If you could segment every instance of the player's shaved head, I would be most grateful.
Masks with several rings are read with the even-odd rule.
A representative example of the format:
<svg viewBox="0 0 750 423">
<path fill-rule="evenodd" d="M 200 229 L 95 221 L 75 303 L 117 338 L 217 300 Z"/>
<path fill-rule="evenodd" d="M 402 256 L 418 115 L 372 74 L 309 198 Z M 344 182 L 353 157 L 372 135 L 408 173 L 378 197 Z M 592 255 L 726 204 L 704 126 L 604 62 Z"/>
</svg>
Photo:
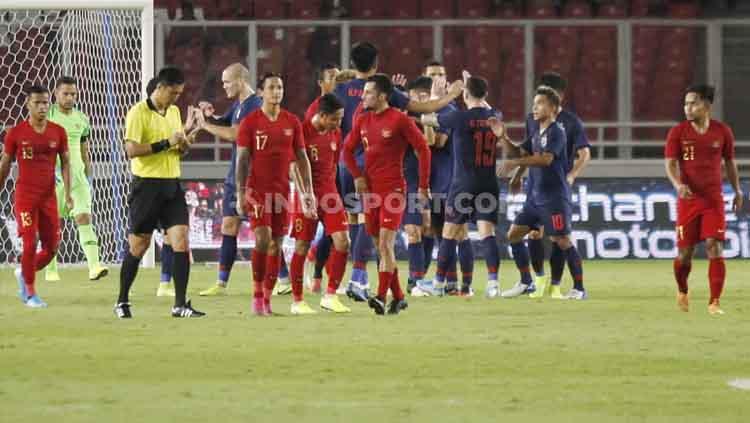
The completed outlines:
<svg viewBox="0 0 750 423">
<path fill-rule="evenodd" d="M 248 82 L 250 81 L 250 72 L 247 67 L 240 63 L 233 63 L 228 66 L 224 71 L 226 75 L 233 79 L 238 80 L 242 80 Z"/>
</svg>

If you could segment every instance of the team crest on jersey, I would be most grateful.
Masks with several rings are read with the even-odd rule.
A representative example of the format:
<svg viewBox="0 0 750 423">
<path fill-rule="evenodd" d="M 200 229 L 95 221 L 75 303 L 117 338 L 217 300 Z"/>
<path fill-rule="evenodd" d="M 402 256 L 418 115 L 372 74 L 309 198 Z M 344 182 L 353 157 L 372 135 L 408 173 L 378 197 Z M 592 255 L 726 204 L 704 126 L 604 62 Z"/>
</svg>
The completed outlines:
<svg viewBox="0 0 750 423">
<path fill-rule="evenodd" d="M 283 132 L 284 136 L 292 136 L 293 134 L 293 130 L 290 128 L 286 128 L 288 129 L 284 129 Z"/>
<path fill-rule="evenodd" d="M 547 144 L 547 136 L 545 135 L 543 136 L 542 136 L 540 140 L 540 144 L 542 148 L 545 148 Z"/>
<path fill-rule="evenodd" d="M 713 148 L 719 148 L 720 146 L 720 142 L 721 141 L 717 140 L 713 142 L 712 145 Z"/>
<path fill-rule="evenodd" d="M 337 149 L 337 143 L 334 141 L 333 140 L 330 144 L 331 150 L 335 152 Z"/>
<path fill-rule="evenodd" d="M 383 138 L 390 138 L 392 135 L 392 131 L 389 129 L 382 129 L 381 133 Z"/>
<path fill-rule="evenodd" d="M 57 146 L 57 142 L 55 141 L 50 141 L 49 145 L 51 149 L 55 149 Z"/>
</svg>

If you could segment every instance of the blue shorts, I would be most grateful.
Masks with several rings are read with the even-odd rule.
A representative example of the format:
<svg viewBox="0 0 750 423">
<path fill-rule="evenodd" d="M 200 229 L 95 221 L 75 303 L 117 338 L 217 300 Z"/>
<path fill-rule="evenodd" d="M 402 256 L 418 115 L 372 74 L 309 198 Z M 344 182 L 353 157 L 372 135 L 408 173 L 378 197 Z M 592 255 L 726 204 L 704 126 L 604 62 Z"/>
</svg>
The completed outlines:
<svg viewBox="0 0 750 423">
<path fill-rule="evenodd" d="M 410 184 L 407 180 L 407 201 L 402 220 L 402 225 L 415 225 L 419 226 L 423 225 L 423 209 L 421 205 L 416 204 L 416 198 L 418 190 L 416 184 Z M 415 204 L 411 204 L 410 201 L 414 203 Z"/>
<path fill-rule="evenodd" d="M 571 232 L 572 223 L 571 225 L 572 207 L 568 201 L 563 200 L 547 204 L 543 207 L 535 205 L 529 202 L 525 203 L 521 212 L 514 220 L 514 224 L 520 226 L 526 226 L 536 230 L 543 226 L 546 235 L 557 236 L 569 235 Z"/>
<path fill-rule="evenodd" d="M 354 214 L 364 213 L 360 198 L 356 193 L 356 191 L 353 177 L 347 168 L 343 166 L 339 166 L 337 178 L 339 192 L 343 201 L 345 210 L 349 213 Z"/>
<path fill-rule="evenodd" d="M 439 231 L 440 234 L 446 220 L 446 207 L 447 201 L 445 193 L 436 193 L 432 192 L 431 211 L 431 227 Z"/>
<path fill-rule="evenodd" d="M 236 192 L 236 188 L 234 183 L 227 183 L 225 180 L 224 187 L 224 191 L 222 205 L 222 217 L 238 217 L 236 209 L 237 201 Z M 244 220 L 247 218 L 243 217 L 241 218 Z"/>
<path fill-rule="evenodd" d="M 489 185 L 480 189 L 466 190 L 459 187 L 451 187 L 451 191 L 448 196 L 446 206 L 445 221 L 450 223 L 462 225 L 468 222 L 487 221 L 497 224 L 500 210 L 499 191 L 496 181 L 493 185 Z"/>
</svg>

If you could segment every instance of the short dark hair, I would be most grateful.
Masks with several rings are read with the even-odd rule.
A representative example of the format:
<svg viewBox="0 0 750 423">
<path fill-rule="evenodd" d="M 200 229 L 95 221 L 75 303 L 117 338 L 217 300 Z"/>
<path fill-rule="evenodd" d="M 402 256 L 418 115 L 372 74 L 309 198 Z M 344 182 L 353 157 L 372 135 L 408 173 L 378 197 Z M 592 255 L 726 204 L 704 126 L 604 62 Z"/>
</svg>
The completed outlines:
<svg viewBox="0 0 750 423">
<path fill-rule="evenodd" d="M 536 95 L 542 95 L 546 97 L 555 107 L 559 107 L 561 102 L 560 96 L 558 92 L 552 88 L 548 86 L 539 86 L 536 91 Z"/>
<path fill-rule="evenodd" d="M 713 103 L 715 95 L 715 87 L 707 84 L 695 84 L 687 88 L 685 94 L 694 93 L 698 95 L 701 99 L 706 101 L 711 104 Z"/>
<path fill-rule="evenodd" d="M 28 97 L 34 94 L 49 94 L 49 92 L 47 88 L 41 85 L 37 84 L 34 84 L 29 86 L 25 89 L 27 97 Z"/>
<path fill-rule="evenodd" d="M 475 98 L 481 99 L 487 96 L 488 90 L 488 84 L 487 80 L 481 77 L 473 76 L 467 79 L 466 88 L 471 96 Z"/>
<path fill-rule="evenodd" d="M 55 88 L 59 88 L 62 85 L 77 85 L 77 82 L 73 77 L 69 76 L 61 76 L 56 82 Z"/>
<path fill-rule="evenodd" d="M 159 81 L 158 78 L 154 78 L 150 79 L 146 86 L 146 95 L 150 97 L 152 93 L 153 93 L 157 86 Z"/>
<path fill-rule="evenodd" d="M 180 85 L 185 83 L 185 79 L 184 74 L 178 67 L 169 66 L 161 69 L 157 75 L 158 83 L 167 86 L 171 86 Z"/>
<path fill-rule="evenodd" d="M 377 91 L 389 97 L 393 91 L 393 85 L 390 78 L 387 75 L 380 73 L 368 77 L 367 82 L 373 82 Z"/>
<path fill-rule="evenodd" d="M 324 75 L 326 71 L 333 69 L 337 69 L 338 67 L 336 64 L 332 63 L 326 63 L 322 65 L 321 65 L 317 71 L 316 74 L 316 80 L 320 82 L 324 81 Z"/>
<path fill-rule="evenodd" d="M 322 96 L 319 101 L 319 113 L 329 115 L 333 114 L 340 110 L 344 108 L 344 106 L 337 96 L 331 93 L 329 93 Z"/>
<path fill-rule="evenodd" d="M 424 68 L 435 66 L 439 66 L 444 67 L 444 65 L 442 62 L 433 59 L 425 64 Z"/>
<path fill-rule="evenodd" d="M 414 90 L 431 91 L 432 85 L 432 78 L 425 76 L 420 76 L 407 84 L 407 90 Z"/>
<path fill-rule="evenodd" d="M 562 93 L 566 90 L 567 86 L 567 82 L 559 73 L 550 71 L 543 73 L 539 80 L 539 85 L 549 87 L 555 90 L 558 94 Z"/>
<path fill-rule="evenodd" d="M 280 74 L 272 72 L 267 72 L 262 75 L 258 81 L 257 88 L 259 90 L 263 90 L 265 85 L 266 80 L 273 78 L 277 78 L 282 80 L 283 83 L 283 78 Z"/>
<path fill-rule="evenodd" d="M 377 48 L 371 42 L 361 42 L 355 44 L 352 48 L 350 55 L 351 59 L 351 62 L 356 70 L 362 72 L 368 72 L 376 66 L 378 52 Z"/>
</svg>

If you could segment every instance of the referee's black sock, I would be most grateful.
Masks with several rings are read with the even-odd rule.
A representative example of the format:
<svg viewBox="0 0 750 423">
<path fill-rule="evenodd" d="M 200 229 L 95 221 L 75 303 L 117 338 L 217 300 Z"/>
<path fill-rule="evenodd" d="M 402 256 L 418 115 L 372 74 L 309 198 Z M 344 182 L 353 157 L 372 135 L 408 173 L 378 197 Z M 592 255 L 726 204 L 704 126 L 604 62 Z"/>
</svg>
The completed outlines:
<svg viewBox="0 0 750 423">
<path fill-rule="evenodd" d="M 186 294 L 190 270 L 190 264 L 188 254 L 187 252 L 174 252 L 173 263 L 173 274 L 175 293 L 175 306 L 178 307 L 184 306 L 186 302 Z"/>
<path fill-rule="evenodd" d="M 129 291 L 136 277 L 141 259 L 134 256 L 128 251 L 125 256 L 121 266 L 120 279 L 120 290 L 118 299 L 118 303 L 125 303 L 129 301 Z"/>
</svg>

